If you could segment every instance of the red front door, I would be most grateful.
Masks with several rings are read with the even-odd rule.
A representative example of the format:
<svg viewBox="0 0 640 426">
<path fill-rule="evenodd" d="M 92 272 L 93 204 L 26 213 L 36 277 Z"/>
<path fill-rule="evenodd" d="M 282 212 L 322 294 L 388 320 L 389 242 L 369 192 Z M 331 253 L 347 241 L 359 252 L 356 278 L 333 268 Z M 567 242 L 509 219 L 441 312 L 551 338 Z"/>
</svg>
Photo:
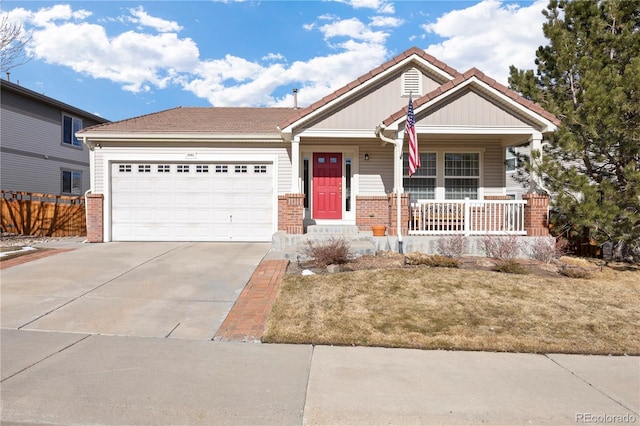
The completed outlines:
<svg viewBox="0 0 640 426">
<path fill-rule="evenodd" d="M 313 217 L 315 219 L 342 219 L 342 153 L 313 153 Z"/>
</svg>

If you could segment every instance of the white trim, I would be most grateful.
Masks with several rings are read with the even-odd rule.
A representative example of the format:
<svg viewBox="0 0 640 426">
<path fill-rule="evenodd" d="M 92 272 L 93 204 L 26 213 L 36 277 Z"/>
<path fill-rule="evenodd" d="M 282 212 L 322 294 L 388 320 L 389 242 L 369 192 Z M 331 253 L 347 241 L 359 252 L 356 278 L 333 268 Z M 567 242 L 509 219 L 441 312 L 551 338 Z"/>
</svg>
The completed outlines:
<svg viewBox="0 0 640 426">
<path fill-rule="evenodd" d="M 292 165 L 291 170 L 291 193 L 297 194 L 301 192 L 300 165 L 300 136 L 295 136 L 291 142 L 291 159 Z"/>
<path fill-rule="evenodd" d="M 300 133 L 296 133 L 296 137 L 299 136 L 307 138 L 319 137 L 326 138 L 369 138 L 367 139 L 377 138 L 375 131 L 375 129 L 355 129 L 357 130 L 349 129 L 306 129 Z"/>
<path fill-rule="evenodd" d="M 478 200 L 483 200 L 485 192 L 484 184 L 485 166 L 485 162 L 484 158 L 485 152 L 485 148 L 465 148 L 461 147 L 455 148 L 448 148 L 444 148 L 423 150 L 421 154 L 436 153 L 436 182 L 434 192 L 434 199 L 425 201 L 453 201 L 445 198 L 445 153 L 462 153 L 479 154 L 478 198 Z M 403 161 L 401 159 L 400 163 L 402 180 L 402 192 L 405 192 L 404 187 L 404 178 L 405 178 Z M 403 150 L 403 155 L 408 153 Z M 449 178 L 456 178 L 455 176 Z"/>
<path fill-rule="evenodd" d="M 418 134 L 436 134 L 443 135 L 450 134 L 473 135 L 536 135 L 542 138 L 542 133 L 530 127 L 505 127 L 483 126 L 435 126 L 431 125 L 427 126 L 416 125 L 416 130 Z"/>
<path fill-rule="evenodd" d="M 274 154 L 230 153 L 218 153 L 214 151 L 198 151 L 196 158 L 186 158 L 186 150 L 178 148 L 174 148 L 169 151 L 158 153 L 154 152 L 144 153 L 134 153 L 126 152 L 127 149 L 110 152 L 112 150 L 103 148 L 104 152 L 102 157 L 103 175 L 103 194 L 104 198 L 103 221 L 103 230 L 104 242 L 112 241 L 111 213 L 112 209 L 112 167 L 112 163 L 128 162 L 135 163 L 142 162 L 155 163 L 159 162 L 193 164 L 212 162 L 265 162 L 273 164 L 272 186 L 273 190 L 272 232 L 276 233 L 278 224 L 278 180 L 279 172 L 278 155 Z"/>
<path fill-rule="evenodd" d="M 280 134 L 235 134 L 199 133 L 125 133 L 109 133 L 103 132 L 81 131 L 76 134 L 80 136 L 93 144 L 112 141 L 117 142 L 161 142 L 174 143 L 178 141 L 182 143 L 194 142 L 284 142 Z"/>
</svg>

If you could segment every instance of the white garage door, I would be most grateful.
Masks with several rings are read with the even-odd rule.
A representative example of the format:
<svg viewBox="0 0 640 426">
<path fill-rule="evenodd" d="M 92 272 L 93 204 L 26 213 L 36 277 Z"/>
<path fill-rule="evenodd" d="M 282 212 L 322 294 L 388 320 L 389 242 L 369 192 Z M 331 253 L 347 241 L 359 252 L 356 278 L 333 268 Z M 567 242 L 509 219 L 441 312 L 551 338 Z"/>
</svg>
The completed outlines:
<svg viewBox="0 0 640 426">
<path fill-rule="evenodd" d="M 270 241 L 273 231 L 273 164 L 259 163 L 113 163 L 112 168 L 112 241 Z"/>
</svg>

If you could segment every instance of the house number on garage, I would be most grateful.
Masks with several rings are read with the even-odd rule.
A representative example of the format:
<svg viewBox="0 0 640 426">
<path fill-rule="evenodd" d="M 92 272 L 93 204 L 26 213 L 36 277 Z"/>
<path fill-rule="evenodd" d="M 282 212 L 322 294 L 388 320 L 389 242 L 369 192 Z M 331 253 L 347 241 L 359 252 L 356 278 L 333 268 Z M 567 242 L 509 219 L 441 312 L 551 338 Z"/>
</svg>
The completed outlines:
<svg viewBox="0 0 640 426">
<path fill-rule="evenodd" d="M 185 154 L 185 158 L 188 159 L 195 159 L 196 157 L 196 153 L 194 152 L 188 152 Z"/>
</svg>

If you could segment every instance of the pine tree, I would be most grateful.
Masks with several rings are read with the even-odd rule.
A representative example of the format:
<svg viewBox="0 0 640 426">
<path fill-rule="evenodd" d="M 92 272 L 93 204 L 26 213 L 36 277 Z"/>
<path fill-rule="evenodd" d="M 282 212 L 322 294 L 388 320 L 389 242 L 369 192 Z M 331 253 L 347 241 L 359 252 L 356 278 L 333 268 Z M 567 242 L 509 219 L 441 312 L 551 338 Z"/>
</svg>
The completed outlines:
<svg viewBox="0 0 640 426">
<path fill-rule="evenodd" d="M 543 12 L 547 19 L 542 30 L 551 44 L 539 47 L 536 53 L 537 71 L 510 68 L 510 87 L 538 103 L 561 119 L 561 125 L 551 141 L 544 146 L 543 153 L 531 153 L 538 160 L 534 171 L 540 174 L 565 231 L 572 233 L 587 232 L 589 237 L 599 243 L 611 241 L 621 250 L 640 259 L 640 2 L 633 0 L 574 1 L 552 0 Z"/>
</svg>

